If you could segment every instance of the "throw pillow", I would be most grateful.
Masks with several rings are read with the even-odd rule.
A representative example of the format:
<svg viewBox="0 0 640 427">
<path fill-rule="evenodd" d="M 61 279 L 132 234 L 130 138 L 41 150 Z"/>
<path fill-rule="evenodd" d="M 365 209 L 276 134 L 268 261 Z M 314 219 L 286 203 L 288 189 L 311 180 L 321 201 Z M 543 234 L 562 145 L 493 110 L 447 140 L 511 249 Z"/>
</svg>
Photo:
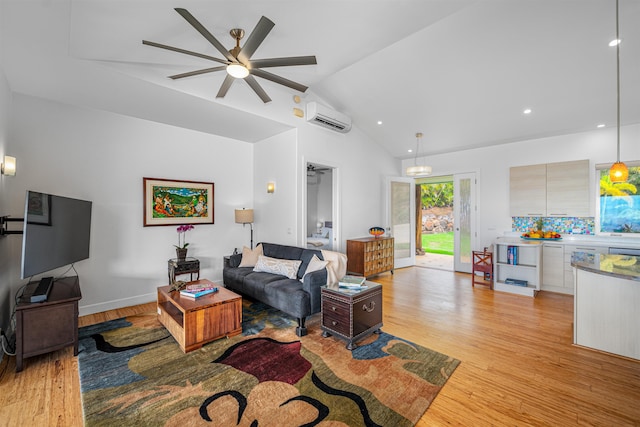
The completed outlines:
<svg viewBox="0 0 640 427">
<path fill-rule="evenodd" d="M 253 250 L 247 247 L 243 247 L 242 255 L 242 259 L 240 263 L 239 267 L 253 267 L 257 264 L 258 259 L 263 253 L 263 249 L 261 243 Z"/>
<path fill-rule="evenodd" d="M 290 279 L 295 279 L 299 268 L 302 262 L 301 260 L 287 260 L 267 257 L 262 255 L 260 255 L 253 271 L 260 272 L 266 272 L 285 276 Z"/>
<path fill-rule="evenodd" d="M 316 256 L 318 255 L 313 255 L 312 259 L 311 259 L 303 276 L 300 280 L 303 281 L 305 276 L 309 273 L 320 270 L 326 267 L 328 263 L 328 261 L 321 260 Z"/>
</svg>

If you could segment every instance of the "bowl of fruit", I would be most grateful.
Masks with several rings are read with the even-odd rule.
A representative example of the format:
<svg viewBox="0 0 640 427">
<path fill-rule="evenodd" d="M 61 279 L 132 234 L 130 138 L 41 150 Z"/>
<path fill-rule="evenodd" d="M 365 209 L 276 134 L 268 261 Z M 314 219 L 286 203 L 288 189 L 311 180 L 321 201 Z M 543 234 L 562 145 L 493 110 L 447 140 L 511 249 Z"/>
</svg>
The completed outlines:
<svg viewBox="0 0 640 427">
<path fill-rule="evenodd" d="M 554 231 L 530 230 L 530 231 L 523 233 L 521 236 L 522 239 L 531 240 L 559 240 L 562 238 L 560 234 Z"/>
<path fill-rule="evenodd" d="M 384 228 L 380 227 L 371 227 L 369 230 L 369 234 L 370 234 L 376 238 L 377 238 L 383 234 L 384 234 L 385 231 Z"/>
</svg>

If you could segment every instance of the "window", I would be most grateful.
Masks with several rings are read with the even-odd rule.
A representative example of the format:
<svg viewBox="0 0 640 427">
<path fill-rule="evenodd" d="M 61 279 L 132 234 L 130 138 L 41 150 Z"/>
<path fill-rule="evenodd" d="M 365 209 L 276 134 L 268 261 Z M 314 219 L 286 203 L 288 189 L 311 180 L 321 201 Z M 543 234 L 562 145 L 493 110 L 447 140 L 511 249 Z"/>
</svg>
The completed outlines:
<svg viewBox="0 0 640 427">
<path fill-rule="evenodd" d="M 629 177 L 627 182 L 621 183 L 612 183 L 609 177 L 609 169 L 610 165 L 598 165 L 596 171 L 599 178 L 598 218 L 597 231 L 601 233 L 632 234 L 640 235 L 640 162 L 625 162 L 629 168 Z"/>
</svg>

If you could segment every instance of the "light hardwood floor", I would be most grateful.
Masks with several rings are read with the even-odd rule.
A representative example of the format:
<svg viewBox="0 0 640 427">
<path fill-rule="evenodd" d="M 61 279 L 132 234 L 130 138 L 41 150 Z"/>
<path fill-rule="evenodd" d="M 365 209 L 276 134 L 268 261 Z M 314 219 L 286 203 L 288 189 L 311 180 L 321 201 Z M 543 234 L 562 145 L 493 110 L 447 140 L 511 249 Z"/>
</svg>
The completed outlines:
<svg viewBox="0 0 640 427">
<path fill-rule="evenodd" d="M 492 291 L 482 285 L 471 288 L 471 275 L 417 267 L 397 270 L 394 275 L 384 273 L 373 280 L 384 285 L 384 331 L 457 358 L 462 362 L 421 420 L 419 426 L 459 425 L 466 426 L 571 426 L 576 425 L 627 426 L 640 425 L 640 362 L 600 353 L 571 345 L 573 297 L 542 292 L 535 299 Z M 81 403 L 76 359 L 69 348 L 51 354 L 26 359 L 24 370 L 16 375 L 14 358 L 4 360 L 0 368 L 0 425 L 82 426 Z M 80 318 L 80 326 L 155 309 L 155 303 Z"/>
</svg>

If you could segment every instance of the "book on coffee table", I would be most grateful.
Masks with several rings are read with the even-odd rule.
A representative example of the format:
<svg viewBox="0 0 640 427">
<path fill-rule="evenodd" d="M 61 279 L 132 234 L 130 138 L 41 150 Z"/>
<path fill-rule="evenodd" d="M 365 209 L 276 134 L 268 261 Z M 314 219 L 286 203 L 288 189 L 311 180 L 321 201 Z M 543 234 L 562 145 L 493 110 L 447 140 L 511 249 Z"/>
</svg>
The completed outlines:
<svg viewBox="0 0 640 427">
<path fill-rule="evenodd" d="M 194 299 L 199 297 L 217 292 L 217 287 L 214 288 L 197 291 L 189 291 L 185 289 L 180 291 L 180 295 L 183 296 L 190 298 L 194 298 Z"/>
<path fill-rule="evenodd" d="M 187 284 L 185 288 L 186 291 L 192 292 L 196 292 L 214 289 L 218 288 L 212 285 L 202 284 Z"/>
<path fill-rule="evenodd" d="M 361 276 L 355 276 L 347 275 L 339 280 L 339 287 L 344 288 L 358 289 L 363 288 L 366 278 Z"/>
</svg>

